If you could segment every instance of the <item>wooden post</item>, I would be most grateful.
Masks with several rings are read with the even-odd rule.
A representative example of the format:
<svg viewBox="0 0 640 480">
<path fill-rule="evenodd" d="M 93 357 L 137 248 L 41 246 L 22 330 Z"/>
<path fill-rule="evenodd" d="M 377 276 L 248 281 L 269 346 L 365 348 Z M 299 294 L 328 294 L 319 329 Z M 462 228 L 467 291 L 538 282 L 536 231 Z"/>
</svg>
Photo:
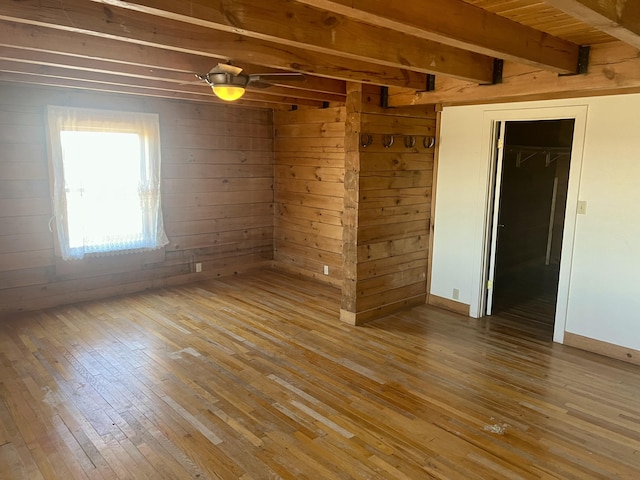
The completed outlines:
<svg viewBox="0 0 640 480">
<path fill-rule="evenodd" d="M 345 139 L 345 164 L 343 228 L 343 273 L 342 296 L 340 319 L 347 323 L 356 325 L 356 303 L 357 271 L 358 223 L 360 168 L 360 139 L 362 104 L 362 84 L 347 83 Z"/>
</svg>

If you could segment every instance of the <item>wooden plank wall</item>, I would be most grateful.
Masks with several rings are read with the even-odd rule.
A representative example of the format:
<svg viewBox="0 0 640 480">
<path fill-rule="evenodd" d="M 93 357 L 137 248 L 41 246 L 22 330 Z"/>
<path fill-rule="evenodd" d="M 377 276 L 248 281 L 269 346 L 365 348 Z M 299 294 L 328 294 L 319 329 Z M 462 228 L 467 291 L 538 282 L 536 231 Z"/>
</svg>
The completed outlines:
<svg viewBox="0 0 640 480">
<path fill-rule="evenodd" d="M 342 218 L 344 202 L 344 165 L 345 107 L 274 112 L 275 138 L 275 210 L 274 259 L 277 267 L 339 286 L 342 282 Z M 330 269 L 328 275 L 323 275 L 324 264 Z"/>
<path fill-rule="evenodd" d="M 356 320 L 358 324 L 394 311 L 404 306 L 424 303 L 426 296 L 426 283 L 433 174 L 434 148 L 424 146 L 424 137 L 435 136 L 435 111 L 432 107 L 383 109 L 379 107 L 380 97 L 378 87 L 364 86 L 360 133 L 372 137 L 371 145 L 360 147 L 360 162 L 357 253 Z M 393 145 L 384 147 L 385 135 L 393 135 Z M 411 146 L 412 136 L 416 144 Z M 387 144 L 391 137 L 386 137 Z"/>
<path fill-rule="evenodd" d="M 3 84 L 0 88 L 0 314 L 121 294 L 151 288 L 229 275 L 270 263 L 273 255 L 273 128 L 271 111 L 219 105 L 210 105 L 21 86 Z M 47 226 L 51 214 L 44 114 L 47 103 L 73 106 L 159 113 L 161 127 L 164 226 L 171 242 L 164 250 L 144 255 L 124 255 L 84 261 L 64 262 L 54 257 L 52 236 Z M 203 273 L 194 273 L 194 262 L 203 262 Z"/>
</svg>

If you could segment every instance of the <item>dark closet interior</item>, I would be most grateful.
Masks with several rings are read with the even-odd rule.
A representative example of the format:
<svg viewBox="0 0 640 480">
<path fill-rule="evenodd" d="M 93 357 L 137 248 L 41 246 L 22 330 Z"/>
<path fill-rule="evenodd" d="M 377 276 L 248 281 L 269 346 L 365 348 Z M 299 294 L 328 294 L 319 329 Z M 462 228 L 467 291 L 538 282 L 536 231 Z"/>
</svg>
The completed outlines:
<svg viewBox="0 0 640 480">
<path fill-rule="evenodd" d="M 574 123 L 572 119 L 555 120 L 507 122 L 506 128 L 502 175 L 495 277 L 494 282 L 493 313 L 516 316 L 524 321 L 536 321 L 553 326 L 557 296 L 560 260 Z"/>
</svg>

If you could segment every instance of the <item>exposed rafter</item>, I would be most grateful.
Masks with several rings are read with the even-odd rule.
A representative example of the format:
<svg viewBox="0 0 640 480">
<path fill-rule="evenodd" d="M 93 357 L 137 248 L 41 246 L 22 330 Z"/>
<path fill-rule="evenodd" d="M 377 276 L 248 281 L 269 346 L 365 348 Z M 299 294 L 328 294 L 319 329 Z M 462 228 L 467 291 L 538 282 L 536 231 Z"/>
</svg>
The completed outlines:
<svg viewBox="0 0 640 480">
<path fill-rule="evenodd" d="M 79 57 L 56 53 L 52 53 L 30 50 L 25 51 L 11 47 L 6 47 L 0 51 L 0 66 L 4 67 L 5 71 L 12 71 L 7 67 L 13 63 L 13 71 L 33 72 L 37 74 L 44 70 L 38 70 L 36 66 L 50 67 L 60 74 L 60 78 L 74 78 L 81 77 L 87 80 L 118 85 L 133 85 L 140 84 L 162 90 L 183 92 L 210 96 L 209 87 L 203 82 L 195 79 L 192 74 L 170 70 L 155 69 L 151 70 L 146 67 L 132 64 L 118 65 L 116 69 L 112 62 Z M 261 101 L 267 101 L 271 97 L 275 96 L 283 98 L 298 98 L 298 102 L 288 101 L 288 103 L 303 105 L 305 100 L 316 102 L 330 101 L 335 102 L 344 102 L 345 95 L 327 93 L 310 90 L 292 88 L 287 85 L 274 85 L 267 89 L 257 88 L 250 84 L 247 88 L 247 92 L 255 92 L 254 98 L 259 96 Z M 18 64 L 23 64 L 25 68 L 19 68 Z M 185 82 L 188 77 L 189 81 Z"/>
<path fill-rule="evenodd" d="M 208 89 L 204 89 L 197 85 L 184 85 L 179 87 L 178 84 L 159 80 L 148 79 L 139 85 L 126 75 L 105 73 L 100 71 L 85 71 L 82 76 L 83 86 L 91 86 L 91 89 L 124 93 L 152 94 L 159 97 L 179 98 L 187 95 L 191 100 L 209 101 L 213 96 Z M 20 61 L 7 60 L 0 57 L 0 72 L 18 74 L 30 77 L 22 79 L 34 84 L 68 86 L 78 80 L 71 69 L 60 66 L 37 64 Z M 248 90 L 242 100 L 247 101 L 251 100 L 268 103 L 312 106 L 317 107 L 322 106 L 322 100 L 305 99 L 298 96 L 283 96 L 281 92 L 268 92 L 260 90 Z"/>
<path fill-rule="evenodd" d="M 148 77 L 158 76 L 157 70 L 162 70 L 164 76 L 169 72 L 174 72 L 176 78 L 182 83 L 195 80 L 194 73 L 205 73 L 224 58 L 196 55 L 90 35 L 13 22 L 0 21 L 0 46 L 24 49 L 26 53 L 15 53 L 15 58 L 46 58 L 50 54 L 63 54 L 69 57 L 74 57 L 111 62 L 111 71 L 126 72 L 131 69 L 138 71 L 145 71 Z M 304 84 L 291 84 L 289 88 L 296 88 L 334 95 L 345 95 L 345 81 L 307 75 Z M 269 72 L 279 72 L 279 70 L 247 64 L 241 64 L 246 73 Z"/>
<path fill-rule="evenodd" d="M 426 3 L 422 2 L 396 2 L 364 0 L 298 0 L 302 3 L 324 9 L 333 13 L 359 19 L 420 38 L 515 62 L 523 63 L 559 73 L 570 73 L 576 70 L 578 56 L 578 45 L 547 34 L 458 0 L 430 0 Z"/>
<path fill-rule="evenodd" d="M 490 103 L 577 97 L 588 95 L 604 95 L 640 92 L 640 58 L 636 49 L 620 42 L 603 44 L 592 46 L 589 72 L 585 75 L 558 76 L 554 73 L 539 70 L 519 64 L 505 63 L 503 82 L 497 85 L 481 86 L 453 79 L 442 79 L 436 85 L 436 90 L 425 92 L 417 92 L 406 89 L 390 89 L 389 105 L 393 107 L 412 105 L 444 104 L 451 105 Z"/>
<path fill-rule="evenodd" d="M 159 17 L 237 34 L 251 38 L 325 54 L 336 55 L 352 60 L 368 62 L 394 68 L 408 68 L 425 73 L 435 73 L 483 83 L 490 83 L 493 65 L 491 58 L 421 38 L 412 38 L 398 31 L 368 24 L 344 16 L 331 13 L 290 0 L 235 0 L 231 2 L 213 2 L 202 0 L 193 0 L 189 2 L 177 2 L 170 0 L 140 0 L 132 1 L 110 0 L 92 0 L 97 2 L 151 14 Z"/>
<path fill-rule="evenodd" d="M 635 91 L 637 87 L 636 62 L 640 45 L 640 2 L 616 0 L 523 0 L 508 2 L 497 0 L 431 0 L 423 2 L 391 2 L 384 0 L 199 0 L 180 2 L 169 0 L 0 0 L 0 72 L 3 80 L 200 101 L 216 101 L 209 87 L 193 75 L 206 73 L 219 62 L 230 61 L 249 74 L 289 71 L 305 73 L 305 82 L 281 82 L 261 90 L 258 83 L 249 85 L 242 103 L 288 109 L 288 105 L 311 106 L 344 103 L 348 82 L 390 87 L 389 106 L 440 103 L 462 103 Z M 576 73 L 579 45 L 592 46 L 591 66 L 586 75 L 559 77 L 557 73 Z M 504 60 L 503 84 L 486 86 L 494 77 L 495 65 Z M 613 38 L 603 30 L 632 46 L 612 45 Z"/>
<path fill-rule="evenodd" d="M 191 94 L 183 92 L 174 92 L 150 89 L 143 86 L 131 86 L 123 85 L 119 86 L 83 80 L 42 76 L 35 76 L 28 73 L 22 73 L 9 72 L 0 70 L 0 82 L 49 87 L 57 87 L 77 89 L 91 91 L 133 95 L 196 102 L 227 104 L 212 95 L 206 96 Z M 244 99 L 234 102 L 235 105 L 250 107 L 273 109 L 288 109 L 291 103 L 280 103 L 263 102 L 258 99 Z"/>
<path fill-rule="evenodd" d="M 330 55 L 300 48 L 290 47 L 196 25 L 154 16 L 123 8 L 81 0 L 66 0 L 62 3 L 54 0 L 25 0 L 20 2 L 12 2 L 0 11 L 0 19 L 70 31 L 170 50 L 215 58 L 225 57 L 244 62 L 308 73 L 329 77 L 360 82 L 419 88 L 424 85 L 426 74 L 356 60 L 335 55 Z"/>
</svg>

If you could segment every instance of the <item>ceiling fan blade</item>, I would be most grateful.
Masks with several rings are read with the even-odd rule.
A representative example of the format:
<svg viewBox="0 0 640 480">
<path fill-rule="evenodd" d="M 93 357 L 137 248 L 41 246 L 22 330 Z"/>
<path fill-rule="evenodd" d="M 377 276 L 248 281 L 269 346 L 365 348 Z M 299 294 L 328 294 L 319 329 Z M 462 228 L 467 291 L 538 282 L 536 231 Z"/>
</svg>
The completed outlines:
<svg viewBox="0 0 640 480">
<path fill-rule="evenodd" d="M 305 75 L 300 73 L 294 72 L 290 72 L 288 73 L 271 73 L 255 74 L 249 75 L 249 82 L 253 84 L 259 81 L 275 82 L 304 81 L 305 79 Z"/>
<path fill-rule="evenodd" d="M 228 64 L 218 63 L 215 67 L 210 70 L 209 74 L 226 73 L 236 76 L 240 74 L 243 70 L 242 68 L 238 67 Z"/>
<path fill-rule="evenodd" d="M 264 88 L 268 88 L 274 86 L 272 83 L 265 82 L 261 80 L 254 80 L 249 82 L 252 87 L 263 89 Z"/>
</svg>

